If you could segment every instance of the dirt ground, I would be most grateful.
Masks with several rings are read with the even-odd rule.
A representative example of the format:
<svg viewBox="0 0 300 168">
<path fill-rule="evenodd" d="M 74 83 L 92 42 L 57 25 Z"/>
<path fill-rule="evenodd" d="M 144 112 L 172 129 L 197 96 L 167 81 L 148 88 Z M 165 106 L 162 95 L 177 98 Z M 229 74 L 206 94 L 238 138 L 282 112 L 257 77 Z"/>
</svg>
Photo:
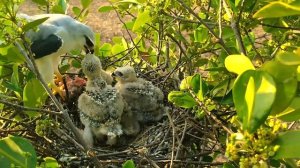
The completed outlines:
<svg viewBox="0 0 300 168">
<path fill-rule="evenodd" d="M 87 18 L 86 23 L 87 25 L 91 26 L 93 30 L 101 35 L 101 41 L 104 42 L 111 42 L 112 37 L 115 36 L 122 36 L 127 33 L 123 30 L 122 32 L 122 24 L 119 20 L 114 10 L 107 13 L 102 13 L 98 12 L 98 8 L 102 6 L 109 5 L 109 2 L 105 0 L 94 0 L 90 6 L 89 12 L 90 10 L 90 12 Z M 37 5 L 30 0 L 25 0 L 25 1 L 20 7 L 20 12 L 25 13 L 29 15 L 36 14 L 41 14 L 45 13 L 45 12 L 39 9 Z M 70 0 L 69 2 L 70 6 L 68 8 L 68 14 L 72 14 L 72 7 L 76 6 L 81 7 L 80 0 Z"/>
</svg>

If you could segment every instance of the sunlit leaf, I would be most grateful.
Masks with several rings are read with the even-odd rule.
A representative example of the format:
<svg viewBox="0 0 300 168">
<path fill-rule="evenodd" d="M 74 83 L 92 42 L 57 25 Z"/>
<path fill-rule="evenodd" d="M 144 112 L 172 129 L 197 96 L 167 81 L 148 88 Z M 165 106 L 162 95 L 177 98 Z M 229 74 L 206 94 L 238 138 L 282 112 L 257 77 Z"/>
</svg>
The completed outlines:
<svg viewBox="0 0 300 168">
<path fill-rule="evenodd" d="M 83 8 L 86 8 L 91 4 L 92 0 L 82 0 L 80 1 Z"/>
<path fill-rule="evenodd" d="M 104 43 L 99 49 L 99 55 L 103 57 L 106 57 L 110 55 L 111 54 L 111 50 L 112 46 L 110 43 Z"/>
<path fill-rule="evenodd" d="M 282 112 L 275 116 L 282 120 L 288 122 L 296 121 L 300 119 L 300 97 L 295 97 L 287 108 Z"/>
<path fill-rule="evenodd" d="M 259 10 L 252 16 L 255 18 L 274 18 L 288 16 L 296 15 L 300 15 L 300 8 L 299 6 L 291 5 L 281 1 L 274 1 L 276 2 L 272 2 L 267 5 L 263 7 Z"/>
<path fill-rule="evenodd" d="M 24 106 L 33 108 L 37 108 L 41 107 L 45 103 L 47 96 L 47 94 L 45 90 L 41 84 L 39 80 L 35 79 L 31 79 L 25 86 L 23 92 L 23 96 Z M 27 114 L 31 117 L 33 117 L 39 114 L 39 113 L 31 111 L 30 111 L 25 114 Z"/>
<path fill-rule="evenodd" d="M 19 137 L 9 136 L 11 137 L 7 137 L 0 140 L 0 154 L 1 166 L 3 166 L 2 163 L 6 163 L 13 164 L 19 167 L 29 168 L 36 167 L 37 157 L 36 158 L 36 153 L 31 143 L 27 140 L 23 138 Z"/>
<path fill-rule="evenodd" d="M 102 6 L 98 8 L 98 12 L 108 12 L 112 10 L 114 10 L 113 6 Z"/>
<path fill-rule="evenodd" d="M 276 91 L 276 87 L 275 82 L 271 76 L 267 73 L 262 71 L 248 70 L 239 76 L 234 85 L 233 90 L 233 98 L 239 119 L 243 122 L 243 129 L 248 131 L 250 133 L 254 133 L 259 126 L 263 123 L 269 114 L 272 106 L 275 99 Z"/>
<path fill-rule="evenodd" d="M 149 10 L 145 10 L 143 11 L 139 11 L 138 16 L 137 14 L 137 18 L 133 26 L 132 31 L 134 31 L 134 32 L 138 30 L 139 28 L 143 27 L 146 23 L 150 23 L 151 20 L 152 22 L 152 17 L 150 16 L 150 12 Z"/>
<path fill-rule="evenodd" d="M 289 131 L 279 135 L 279 137 L 275 140 L 276 141 L 272 144 L 279 145 L 279 149 L 278 150 L 275 154 L 274 159 L 293 158 L 300 158 L 300 145 L 299 141 L 300 137 L 300 131 Z"/>
<path fill-rule="evenodd" d="M 208 29 L 203 26 L 202 26 L 198 27 L 198 28 L 194 30 L 194 41 L 196 42 L 203 43 L 207 41 L 209 37 L 209 34 Z"/>
<path fill-rule="evenodd" d="M 48 4 L 48 1 L 46 0 L 32 0 L 33 2 L 39 4 L 40 5 L 44 5 L 44 6 Z"/>
<path fill-rule="evenodd" d="M 122 166 L 122 168 L 135 168 L 135 164 L 134 164 L 133 160 L 127 160 Z"/>
<path fill-rule="evenodd" d="M 38 19 L 33 21 L 26 24 L 22 27 L 22 30 L 25 32 L 36 27 L 46 21 L 49 17 L 45 17 L 45 18 Z"/>
<path fill-rule="evenodd" d="M 81 12 L 81 9 L 80 8 L 75 6 L 75 7 L 72 8 L 73 13 L 77 16 L 79 16 Z"/>
<path fill-rule="evenodd" d="M 276 95 L 276 97 L 274 103 L 272 107 L 271 114 L 276 114 L 281 112 L 286 109 L 291 102 L 295 95 L 296 94 L 297 86 L 296 70 L 297 66 L 292 66 L 284 65 L 277 61 L 269 61 L 271 62 L 267 62 L 263 65 L 262 70 L 268 72 L 274 78 L 276 85 L 277 90 Z"/>
<path fill-rule="evenodd" d="M 285 65 L 300 65 L 300 54 L 298 54 L 291 52 L 283 52 L 279 53 L 276 57 L 276 61 L 277 60 L 281 63 Z"/>
<path fill-rule="evenodd" d="M 40 166 L 42 167 L 49 168 L 59 168 L 60 167 L 56 159 L 52 157 L 46 157 L 42 160 L 44 160 Z"/>
<path fill-rule="evenodd" d="M 243 55 L 229 55 L 225 60 L 225 67 L 226 67 L 228 71 L 235 73 L 239 75 L 248 70 L 253 70 L 255 69 L 252 63 L 249 58 Z"/>
<path fill-rule="evenodd" d="M 182 91 L 171 91 L 168 95 L 168 100 L 176 105 L 180 107 L 186 108 L 190 108 L 194 107 L 197 103 L 196 102 L 190 93 Z"/>
</svg>

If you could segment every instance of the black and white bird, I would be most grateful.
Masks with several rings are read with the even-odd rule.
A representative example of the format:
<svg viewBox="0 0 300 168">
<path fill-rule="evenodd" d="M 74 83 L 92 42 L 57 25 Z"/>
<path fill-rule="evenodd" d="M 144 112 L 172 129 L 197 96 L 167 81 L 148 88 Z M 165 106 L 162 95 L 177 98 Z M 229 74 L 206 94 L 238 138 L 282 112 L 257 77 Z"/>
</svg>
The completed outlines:
<svg viewBox="0 0 300 168">
<path fill-rule="evenodd" d="M 106 80 L 102 77 L 103 72 L 99 58 L 91 54 L 87 54 L 82 62 L 82 68 L 84 73 L 87 77 L 87 83 L 85 92 L 81 94 L 78 100 L 78 108 L 80 112 L 80 117 L 81 121 L 85 126 L 83 133 L 83 137 L 86 142 L 89 146 L 93 146 L 94 141 L 94 137 L 100 140 L 104 140 L 107 136 L 106 144 L 111 145 L 115 145 L 119 136 L 123 134 L 122 125 L 120 124 L 122 115 L 126 104 L 121 95 L 117 90 L 110 85 L 107 85 Z"/>
<path fill-rule="evenodd" d="M 164 96 L 162 91 L 158 87 L 154 86 L 151 82 L 141 78 L 138 78 L 135 71 L 133 67 L 126 66 L 124 67 L 120 67 L 115 70 L 112 75 L 116 78 L 117 82 L 116 87 L 120 92 L 124 99 L 127 103 L 129 107 L 132 111 L 134 116 L 136 116 L 138 121 L 142 123 L 145 123 L 159 121 L 166 113 L 167 108 L 163 104 L 163 100 Z"/>
<path fill-rule="evenodd" d="M 37 67 L 42 77 L 45 81 L 55 91 L 62 95 L 62 91 L 56 86 L 53 80 L 55 74 L 59 80 L 62 80 L 62 76 L 58 70 L 58 66 L 61 60 L 60 56 L 69 52 L 76 49 L 84 49 L 86 53 L 93 53 L 94 49 L 94 33 L 90 27 L 78 21 L 67 15 L 59 14 L 47 14 L 35 15 L 31 16 L 24 14 L 18 14 L 18 17 L 26 20 L 29 22 L 39 19 L 48 18 L 46 21 L 39 25 L 37 31 L 29 30 L 25 35 L 31 42 L 30 48 L 34 56 Z"/>
</svg>

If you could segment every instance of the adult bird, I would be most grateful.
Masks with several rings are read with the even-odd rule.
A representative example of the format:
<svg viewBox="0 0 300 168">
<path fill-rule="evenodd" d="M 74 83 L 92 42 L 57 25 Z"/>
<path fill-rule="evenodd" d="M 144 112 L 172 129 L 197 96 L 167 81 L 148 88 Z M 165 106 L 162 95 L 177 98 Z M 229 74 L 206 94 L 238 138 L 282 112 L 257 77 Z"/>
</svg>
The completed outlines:
<svg viewBox="0 0 300 168">
<path fill-rule="evenodd" d="M 59 93 L 63 98 L 63 92 L 55 84 L 53 78 L 54 73 L 57 76 L 58 80 L 62 81 L 62 76 L 58 70 L 58 66 L 61 60 L 60 56 L 69 52 L 76 49 L 84 49 L 86 53 L 93 53 L 94 49 L 94 34 L 91 28 L 67 15 L 59 14 L 47 14 L 35 15 L 31 16 L 24 14 L 19 14 L 18 17 L 26 20 L 29 22 L 39 19 L 48 18 L 46 21 L 39 25 L 37 31 L 30 30 L 25 34 L 27 38 L 29 38 L 31 42 L 30 48 L 33 54 L 34 54 L 35 62 L 40 73 L 45 82 L 51 87 L 53 91 Z"/>
</svg>

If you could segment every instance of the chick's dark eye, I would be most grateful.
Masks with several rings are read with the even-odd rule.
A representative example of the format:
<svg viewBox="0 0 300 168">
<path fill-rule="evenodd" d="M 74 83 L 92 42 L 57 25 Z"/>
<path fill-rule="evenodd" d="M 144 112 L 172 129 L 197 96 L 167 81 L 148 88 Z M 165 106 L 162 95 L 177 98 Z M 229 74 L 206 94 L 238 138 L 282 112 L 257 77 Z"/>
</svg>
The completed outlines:
<svg viewBox="0 0 300 168">
<path fill-rule="evenodd" d="M 123 73 L 118 71 L 114 73 L 116 74 L 114 75 L 122 77 L 123 75 Z"/>
</svg>

